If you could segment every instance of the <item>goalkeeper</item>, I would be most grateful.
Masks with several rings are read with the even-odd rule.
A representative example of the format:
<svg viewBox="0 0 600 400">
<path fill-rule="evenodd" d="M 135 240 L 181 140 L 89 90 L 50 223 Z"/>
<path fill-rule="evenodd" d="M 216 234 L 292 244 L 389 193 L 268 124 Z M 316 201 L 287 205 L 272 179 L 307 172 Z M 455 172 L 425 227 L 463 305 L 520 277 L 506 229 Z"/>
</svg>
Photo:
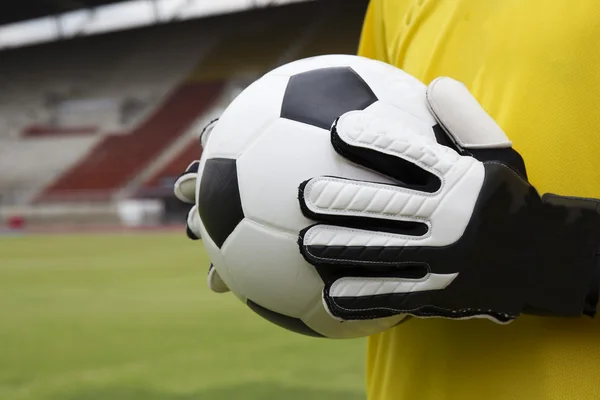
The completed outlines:
<svg viewBox="0 0 600 400">
<path fill-rule="evenodd" d="M 439 76 L 450 76 L 464 83 L 489 114 L 498 122 L 525 160 L 529 180 L 539 191 L 586 197 L 600 197 L 600 72 L 600 46 L 596 38 L 600 37 L 600 3 L 593 0 L 567 1 L 523 0 L 372 0 L 365 19 L 359 54 L 395 65 L 427 84 Z M 600 400 L 600 320 L 588 318 L 568 319 L 522 316 L 511 324 L 503 326 L 480 320 L 412 319 L 388 331 L 369 338 L 367 361 L 367 387 L 369 400 L 576 400 Z"/>
<path fill-rule="evenodd" d="M 498 187 L 509 182 L 507 191 L 498 190 L 486 198 L 512 210 L 473 211 L 486 234 L 473 239 L 478 244 L 493 236 L 503 243 L 489 247 L 490 255 L 462 258 L 451 248 L 386 249 L 385 255 L 395 264 L 413 256 L 432 262 L 432 270 L 446 259 L 445 269 L 460 271 L 463 284 L 474 271 L 478 272 L 467 287 L 456 284 L 433 294 L 427 292 L 396 304 L 393 297 L 351 298 L 340 307 L 330 285 L 326 297 L 330 312 L 341 318 L 377 317 L 417 302 L 405 310 L 417 316 L 436 315 L 444 318 L 413 318 L 388 331 L 369 338 L 367 369 L 368 398 L 373 400 L 532 399 L 600 399 L 600 321 L 588 318 L 559 318 L 555 315 L 575 315 L 579 303 L 596 304 L 598 293 L 593 257 L 600 225 L 596 201 L 546 196 L 542 204 L 519 175 L 525 176 L 520 159 L 500 159 L 496 148 L 479 146 L 479 157 L 486 159 L 486 183 L 501 175 Z M 528 180 L 541 192 L 600 199 L 600 140 L 595 133 L 600 122 L 600 76 L 597 72 L 600 50 L 596 39 L 600 30 L 600 6 L 595 1 L 447 0 L 372 0 L 364 24 L 359 54 L 388 62 L 427 83 L 442 75 L 461 80 L 506 133 L 525 161 Z M 395 161 L 384 154 L 364 150 L 347 135 L 350 117 L 342 118 L 333 132 L 337 152 L 392 176 L 396 171 L 387 169 Z M 377 252 L 346 252 L 343 264 L 325 247 L 322 256 L 311 258 L 311 244 L 306 231 L 300 234 L 301 253 L 321 271 L 343 269 L 344 263 L 365 266 Z M 457 112 L 468 98 L 450 83 L 427 98 L 438 121 L 461 121 Z M 456 140 L 444 144 L 468 152 L 472 148 L 461 146 L 460 128 L 445 124 L 446 132 Z M 451 318 L 487 314 L 499 322 L 524 314 L 505 327 L 479 318 L 460 321 Z M 513 232 L 519 223 L 533 235 L 526 241 L 522 232 L 514 236 L 516 248 L 505 247 L 512 237 L 497 232 Z M 227 290 L 212 268 L 208 283 L 215 292 Z M 492 132 L 489 123 L 481 125 L 482 135 L 473 142 L 483 145 Z M 559 291 L 565 298 L 547 295 L 560 286 L 578 288 L 575 294 Z M 300 199 L 305 215 L 313 212 L 301 200 L 311 196 L 308 186 L 302 186 Z M 547 255 L 578 254 L 568 264 Z M 517 202 L 501 201 L 516 193 L 530 193 Z M 531 316 L 547 308 L 553 317 Z M 523 303 L 538 310 L 510 309 Z M 551 229 L 557 226 L 581 228 L 577 231 Z M 196 164 L 191 164 L 188 174 L 192 183 Z M 484 224 L 491 220 L 500 227 L 495 230 Z M 436 300 L 424 308 L 419 299 Z M 327 219 L 326 212 L 307 216 Z M 352 278 L 352 267 L 340 276 Z M 489 173 L 515 170 L 515 175 Z M 547 253 L 539 244 L 552 243 Z M 560 211 L 564 203 L 570 211 Z M 538 245 L 532 250 L 522 245 Z M 474 270 L 466 268 L 475 261 Z M 546 272 L 535 268 L 550 267 Z M 531 296 L 523 302 L 521 295 Z M 187 182 L 185 174 L 179 183 Z"/>
</svg>

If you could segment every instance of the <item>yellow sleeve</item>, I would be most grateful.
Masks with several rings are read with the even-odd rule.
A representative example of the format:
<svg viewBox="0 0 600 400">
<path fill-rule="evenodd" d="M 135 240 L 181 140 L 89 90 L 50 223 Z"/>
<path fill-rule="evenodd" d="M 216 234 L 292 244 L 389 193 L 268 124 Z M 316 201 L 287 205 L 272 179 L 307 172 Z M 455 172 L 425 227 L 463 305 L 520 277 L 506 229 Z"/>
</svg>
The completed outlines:
<svg viewBox="0 0 600 400">
<path fill-rule="evenodd" d="M 382 61 L 388 62 L 385 34 L 385 30 L 382 9 L 382 5 L 380 0 L 371 0 L 368 6 L 363 25 L 358 51 L 358 55 L 365 57 Z"/>
</svg>

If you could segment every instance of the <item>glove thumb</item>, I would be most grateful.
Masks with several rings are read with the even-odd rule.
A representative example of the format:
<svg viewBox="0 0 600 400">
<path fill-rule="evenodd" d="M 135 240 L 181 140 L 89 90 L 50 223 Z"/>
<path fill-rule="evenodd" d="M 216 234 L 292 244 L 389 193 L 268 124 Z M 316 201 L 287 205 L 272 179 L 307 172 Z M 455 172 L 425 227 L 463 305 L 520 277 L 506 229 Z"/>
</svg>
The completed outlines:
<svg viewBox="0 0 600 400">
<path fill-rule="evenodd" d="M 201 237 L 201 233 L 200 229 L 201 223 L 200 217 L 196 205 L 194 205 L 188 213 L 186 228 L 186 233 L 189 239 L 195 240 L 199 240 Z"/>
<path fill-rule="evenodd" d="M 502 162 L 525 178 L 527 176 L 524 162 L 520 154 L 512 148 L 512 143 L 504 132 L 492 117 L 488 114 L 463 83 L 448 77 L 439 77 L 428 85 L 426 94 L 427 104 L 431 112 L 441 128 L 441 132 L 436 132 L 436 137 L 439 143 L 453 148 L 463 155 L 472 156 L 482 162 L 494 160 Z"/>
<path fill-rule="evenodd" d="M 490 148 L 507 148 L 513 145 L 504 132 L 473 96 L 463 83 L 448 77 L 439 77 L 428 85 L 426 94 L 428 106 L 437 121 L 448 134 L 456 145 L 463 149 Z"/>
<path fill-rule="evenodd" d="M 175 182 L 174 187 L 174 194 L 177 198 L 183 202 L 191 204 L 195 204 L 195 200 L 196 180 L 198 175 L 199 161 L 195 160 L 186 169 L 178 178 Z"/>
</svg>

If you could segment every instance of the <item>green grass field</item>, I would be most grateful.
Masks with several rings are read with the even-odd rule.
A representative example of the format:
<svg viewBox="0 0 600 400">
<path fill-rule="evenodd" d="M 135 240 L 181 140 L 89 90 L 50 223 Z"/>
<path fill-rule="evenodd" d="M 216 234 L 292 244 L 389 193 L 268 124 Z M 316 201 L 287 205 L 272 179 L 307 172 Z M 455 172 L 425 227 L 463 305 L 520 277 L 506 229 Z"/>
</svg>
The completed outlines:
<svg viewBox="0 0 600 400">
<path fill-rule="evenodd" d="M 274 326 L 254 314 L 230 294 L 215 295 L 207 289 L 205 281 L 208 262 L 200 244 L 186 240 L 182 234 L 138 234 L 0 237 L 0 400 L 114 400 L 271 399 L 356 400 L 364 398 L 364 340 L 336 341 L 303 337 Z"/>
</svg>

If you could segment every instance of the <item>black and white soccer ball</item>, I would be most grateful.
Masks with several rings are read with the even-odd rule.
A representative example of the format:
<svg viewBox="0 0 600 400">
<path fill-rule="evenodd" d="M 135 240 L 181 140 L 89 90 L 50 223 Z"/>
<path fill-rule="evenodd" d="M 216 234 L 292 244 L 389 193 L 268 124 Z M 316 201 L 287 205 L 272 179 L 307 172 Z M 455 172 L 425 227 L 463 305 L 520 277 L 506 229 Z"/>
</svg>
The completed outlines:
<svg viewBox="0 0 600 400">
<path fill-rule="evenodd" d="M 330 128 L 335 119 L 349 111 L 367 109 L 374 113 L 388 116 L 403 113 L 403 119 L 421 129 L 436 124 L 425 101 L 426 86 L 415 78 L 385 63 L 350 55 L 329 55 L 305 59 L 287 64 L 268 73 L 249 86 L 229 105 L 211 131 L 202 154 L 196 188 L 197 205 L 200 216 L 203 242 L 218 273 L 233 293 L 259 315 L 274 323 L 292 331 L 308 335 L 335 338 L 363 337 L 383 331 L 399 323 L 403 317 L 399 316 L 376 320 L 341 322 L 330 315 L 322 301 L 323 282 L 313 267 L 304 260 L 297 245 L 299 231 L 316 222 L 303 217 L 298 201 L 298 186 L 305 180 L 322 175 L 331 175 L 363 180 L 389 183 L 388 179 L 351 163 L 335 153 L 330 141 Z"/>
</svg>

